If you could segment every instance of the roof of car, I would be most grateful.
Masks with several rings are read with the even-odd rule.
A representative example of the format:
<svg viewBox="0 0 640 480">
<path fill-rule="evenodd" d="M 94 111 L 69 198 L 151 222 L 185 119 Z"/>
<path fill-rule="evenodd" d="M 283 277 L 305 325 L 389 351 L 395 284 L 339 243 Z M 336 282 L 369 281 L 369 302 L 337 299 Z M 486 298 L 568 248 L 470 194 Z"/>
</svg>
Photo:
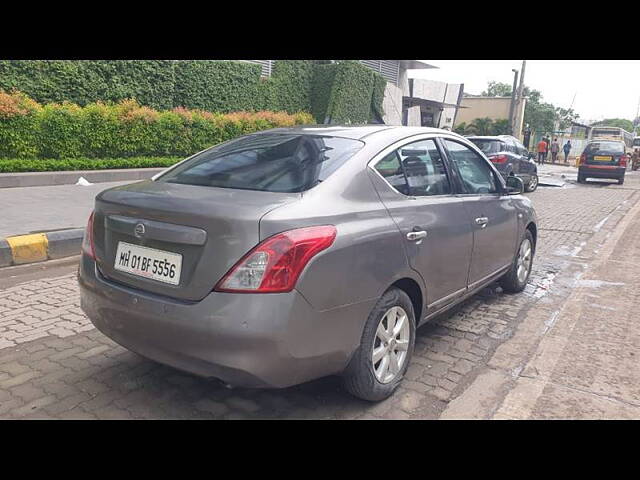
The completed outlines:
<svg viewBox="0 0 640 480">
<path fill-rule="evenodd" d="M 445 133 L 449 134 L 454 133 L 449 131 L 441 129 L 426 127 L 416 127 L 398 126 L 379 124 L 374 124 L 370 125 L 359 125 L 355 126 L 343 125 L 308 125 L 293 127 L 277 128 L 258 132 L 258 134 L 279 133 L 285 134 L 290 133 L 331 136 L 347 138 L 359 140 L 371 135 L 385 131 L 390 132 L 406 132 L 407 136 L 423 133 Z"/>
<path fill-rule="evenodd" d="M 501 140 L 505 138 L 512 138 L 511 136 L 507 135 L 482 136 L 476 135 L 473 135 L 465 137 L 469 139 L 497 140 Z"/>
</svg>

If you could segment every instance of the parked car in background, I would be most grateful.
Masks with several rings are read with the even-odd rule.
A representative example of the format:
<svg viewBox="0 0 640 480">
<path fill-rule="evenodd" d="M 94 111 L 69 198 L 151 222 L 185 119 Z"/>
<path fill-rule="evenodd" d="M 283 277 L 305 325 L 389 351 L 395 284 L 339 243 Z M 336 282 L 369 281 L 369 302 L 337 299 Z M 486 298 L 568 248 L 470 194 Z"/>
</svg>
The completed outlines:
<svg viewBox="0 0 640 480">
<path fill-rule="evenodd" d="M 595 140 L 588 143 L 578 161 L 578 183 L 585 183 L 587 178 L 614 179 L 618 180 L 618 184 L 623 185 L 626 171 L 629 167 L 630 156 L 626 151 L 624 142 L 616 140 Z"/>
<path fill-rule="evenodd" d="M 361 398 L 377 402 L 391 395 L 401 382 L 413 355 L 416 328 L 497 280 L 506 292 L 523 291 L 531 271 L 537 236 L 537 217 L 529 199 L 520 195 L 524 184 L 513 176 L 506 183 L 493 166 L 472 143 L 457 134 L 430 128 L 380 126 L 351 127 L 327 126 L 274 129 L 240 137 L 193 155 L 153 179 L 108 189 L 98 195 L 85 232 L 78 276 L 83 310 L 100 331 L 127 348 L 149 358 L 201 376 L 217 378 L 235 387 L 285 387 L 329 375 L 342 375 L 347 390 Z"/>
<path fill-rule="evenodd" d="M 467 138 L 477 146 L 490 160 L 505 179 L 511 176 L 516 176 L 522 179 L 526 192 L 531 192 L 537 189 L 538 181 L 537 166 L 531 155 L 525 147 L 514 137 L 507 135 L 500 135 L 496 136 L 468 136 Z"/>
</svg>

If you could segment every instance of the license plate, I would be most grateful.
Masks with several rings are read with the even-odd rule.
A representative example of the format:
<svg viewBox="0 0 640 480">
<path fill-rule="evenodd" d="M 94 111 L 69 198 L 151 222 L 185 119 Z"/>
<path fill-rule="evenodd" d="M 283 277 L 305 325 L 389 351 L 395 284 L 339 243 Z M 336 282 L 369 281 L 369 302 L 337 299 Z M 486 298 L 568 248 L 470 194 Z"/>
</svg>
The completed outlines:
<svg viewBox="0 0 640 480">
<path fill-rule="evenodd" d="M 131 244 L 124 242 L 119 242 L 116 253 L 114 268 L 117 270 L 129 273 L 138 276 L 178 286 L 181 274 L 182 255 L 156 249 Z"/>
<path fill-rule="evenodd" d="M 611 156 L 594 156 L 593 159 L 595 161 L 610 162 L 612 158 Z"/>
</svg>

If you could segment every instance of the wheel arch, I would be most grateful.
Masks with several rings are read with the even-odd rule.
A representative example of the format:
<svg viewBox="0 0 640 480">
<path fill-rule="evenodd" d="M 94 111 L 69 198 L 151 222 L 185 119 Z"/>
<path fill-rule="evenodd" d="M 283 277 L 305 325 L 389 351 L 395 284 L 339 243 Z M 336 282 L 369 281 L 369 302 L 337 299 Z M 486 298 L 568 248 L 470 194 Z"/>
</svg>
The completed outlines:
<svg viewBox="0 0 640 480">
<path fill-rule="evenodd" d="M 413 278 L 405 277 L 394 282 L 389 288 L 397 288 L 405 292 L 409 297 L 412 303 L 414 309 L 414 313 L 417 326 L 422 318 L 424 302 L 424 293 L 422 287 Z"/>
<path fill-rule="evenodd" d="M 532 221 L 527 224 L 526 229 L 530 231 L 533 238 L 534 244 L 534 252 L 537 244 L 537 228 L 536 224 Z"/>
</svg>

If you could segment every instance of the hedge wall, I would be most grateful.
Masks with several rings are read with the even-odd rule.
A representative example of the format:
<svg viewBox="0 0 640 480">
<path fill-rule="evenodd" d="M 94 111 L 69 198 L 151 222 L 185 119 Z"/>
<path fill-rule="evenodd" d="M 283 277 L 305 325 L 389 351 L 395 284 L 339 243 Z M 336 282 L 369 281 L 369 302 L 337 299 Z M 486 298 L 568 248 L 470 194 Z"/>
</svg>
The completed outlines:
<svg viewBox="0 0 640 480">
<path fill-rule="evenodd" d="M 46 103 L 68 101 L 82 106 L 99 100 L 106 101 L 115 101 L 127 98 L 136 98 L 141 104 L 160 109 L 173 108 L 174 74 L 173 62 L 152 60 L 138 61 L 131 60 L 119 61 L 55 61 L 41 60 L 13 61 L 1 60 L 0 65 L 0 89 L 7 91 L 15 88 L 25 93 L 40 103 Z"/>
<path fill-rule="evenodd" d="M 273 110 L 290 112 L 311 111 L 319 124 L 330 116 L 332 122 L 365 123 L 376 117 L 375 112 L 381 112 L 385 81 L 381 76 L 356 61 L 348 61 L 324 65 L 322 61 L 298 60 L 280 60 L 275 62 L 271 78 L 260 78 L 260 65 L 245 62 L 192 60 L 184 61 L 143 60 L 85 61 L 0 61 L 0 88 L 6 91 L 16 88 L 42 104 L 67 101 L 82 106 L 101 101 L 118 101 L 133 97 L 141 105 L 161 110 L 182 107 L 223 113 L 242 110 L 249 111 Z"/>
<path fill-rule="evenodd" d="M 117 101 L 133 97 L 142 105 L 158 109 L 168 109 L 179 106 L 223 113 L 237 111 L 283 110 L 291 113 L 310 109 L 310 94 L 315 62 L 307 60 L 275 61 L 271 78 L 262 79 L 260 65 L 246 62 L 198 60 L 180 61 L 43 61 L 0 61 L 0 89 L 7 91 L 16 88 L 41 103 L 61 102 L 66 101 L 83 106 L 96 101 Z"/>
<path fill-rule="evenodd" d="M 381 75 L 356 61 L 342 61 L 338 63 L 327 65 L 316 65 L 312 87 L 313 91 L 311 106 L 311 111 L 318 122 L 357 124 L 367 123 L 383 116 L 382 103 L 386 81 Z"/>
<path fill-rule="evenodd" d="M 270 128 L 314 123 L 309 113 L 261 112 L 210 113 L 202 110 L 191 110 L 180 107 L 170 110 L 160 111 L 141 105 L 134 100 L 123 100 L 114 104 L 92 103 L 83 107 L 67 102 L 41 105 L 19 92 L 7 93 L 0 91 L 0 158 L 38 158 L 67 159 L 84 157 L 91 158 L 110 158 L 143 156 L 158 157 L 187 156 L 210 146 L 240 135 Z"/>
<path fill-rule="evenodd" d="M 318 123 L 322 124 L 329 120 L 328 116 L 329 112 L 329 104 L 331 100 L 331 95 L 338 66 L 338 64 L 327 64 L 325 65 L 316 65 L 312 82 L 311 108 L 311 112 Z"/>
</svg>

